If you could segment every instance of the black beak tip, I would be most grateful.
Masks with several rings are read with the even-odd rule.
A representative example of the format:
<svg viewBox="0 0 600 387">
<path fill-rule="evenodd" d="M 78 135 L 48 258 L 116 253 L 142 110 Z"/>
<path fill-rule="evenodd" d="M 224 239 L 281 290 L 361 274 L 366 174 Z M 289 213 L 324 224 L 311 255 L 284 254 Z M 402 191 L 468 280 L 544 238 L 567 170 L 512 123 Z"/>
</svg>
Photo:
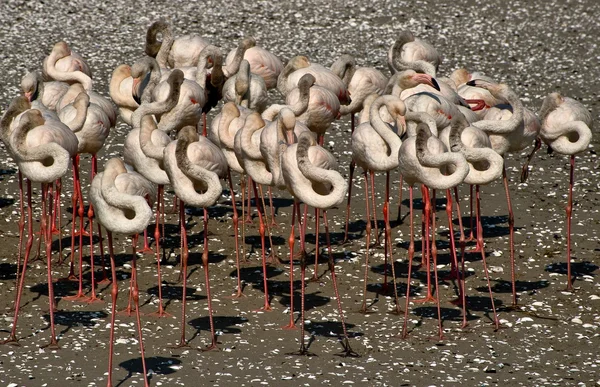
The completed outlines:
<svg viewBox="0 0 600 387">
<path fill-rule="evenodd" d="M 467 82 L 466 81 L 466 85 L 475 87 L 475 85 L 476 87 L 475 80 L 471 80 Z"/>
<path fill-rule="evenodd" d="M 435 78 L 432 78 L 432 83 L 434 88 L 438 91 L 440 91 L 440 87 L 439 84 Z"/>
</svg>

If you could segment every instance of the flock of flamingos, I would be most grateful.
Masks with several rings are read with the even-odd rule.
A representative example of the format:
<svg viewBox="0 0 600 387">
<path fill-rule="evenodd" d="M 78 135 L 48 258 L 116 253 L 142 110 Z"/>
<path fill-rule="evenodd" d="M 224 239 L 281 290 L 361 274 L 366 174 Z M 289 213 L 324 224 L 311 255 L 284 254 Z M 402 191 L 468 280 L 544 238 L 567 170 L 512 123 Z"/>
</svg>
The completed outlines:
<svg viewBox="0 0 600 387">
<path fill-rule="evenodd" d="M 495 326 L 499 326 L 487 268 L 480 213 L 480 186 L 502 178 L 508 202 L 513 306 L 517 304 L 513 240 L 513 218 L 504 158 L 535 143 L 534 153 L 543 140 L 553 151 L 571 156 L 570 188 L 567 209 L 567 238 L 568 289 L 573 288 L 570 267 L 570 233 L 574 156 L 587 149 L 591 139 L 591 115 L 580 102 L 553 92 L 545 99 L 538 115 L 524 107 L 517 94 L 509 87 L 479 73 L 458 69 L 445 78 L 436 74 L 442 58 L 433 46 L 403 30 L 388 53 L 389 78 L 375 68 L 356 66 L 353 56 L 343 55 L 328 68 L 297 55 L 286 64 L 247 36 L 227 55 L 196 34 L 175 38 L 169 25 L 159 20 L 148 27 L 144 57 L 132 65 L 119 65 L 111 75 L 110 101 L 94 91 L 90 68 L 65 42 L 56 43 L 43 62 L 41 74 L 34 72 L 22 77 L 22 95 L 14 98 L 0 121 L 2 142 L 18 166 L 21 211 L 15 315 L 8 343 L 17 343 L 17 322 L 28 262 L 34 239 L 31 183 L 42 183 L 40 234 L 45 246 L 50 305 L 50 347 L 58 346 L 54 324 L 55 305 L 51 267 L 53 233 L 59 233 L 61 180 L 72 166 L 73 177 L 70 272 L 67 279 L 79 281 L 79 292 L 70 299 L 96 302 L 93 236 L 93 222 L 97 222 L 104 281 L 111 281 L 112 308 L 108 375 L 108 386 L 111 380 L 117 282 L 111 235 L 115 232 L 134 236 L 128 314 L 135 313 L 143 358 L 136 265 L 138 235 L 144 233 L 144 251 L 155 251 L 158 271 L 158 316 L 166 316 L 161 293 L 160 241 L 164 236 L 164 186 L 170 184 L 176 195 L 174 210 L 180 213 L 181 249 L 181 278 L 183 285 L 181 346 L 188 344 L 184 335 L 188 248 L 184 206 L 209 208 L 222 196 L 222 179 L 227 179 L 232 198 L 238 280 L 237 298 L 243 296 L 239 273 L 241 260 L 245 261 L 244 243 L 240 255 L 239 230 L 251 215 L 250 196 L 254 196 L 260 224 L 265 311 L 271 310 L 266 267 L 272 257 L 267 248 L 274 221 L 265 204 L 263 187 L 285 189 L 295 198 L 289 240 L 290 293 L 294 293 L 294 260 L 301 262 L 301 354 L 307 354 L 304 331 L 305 232 L 308 206 L 315 208 L 317 244 L 321 217 L 324 223 L 329 254 L 329 266 L 343 330 L 344 355 L 356 355 L 350 345 L 338 292 L 328 232 L 327 210 L 347 200 L 345 237 L 347 242 L 352 180 L 356 165 L 363 170 L 365 182 L 366 249 L 362 311 L 367 313 L 366 290 L 371 242 L 379 243 L 376 215 L 374 172 L 387 173 L 383 210 L 386 267 L 391 268 L 392 286 L 388 289 L 387 268 L 384 289 L 394 294 L 397 312 L 401 313 L 392 255 L 389 192 L 390 171 L 398 169 L 410 192 L 410 223 L 409 266 L 402 335 L 406 337 L 414 246 L 413 185 L 421 187 L 424 205 L 422 221 L 422 263 L 427 270 L 427 301 L 437 302 L 439 335 L 443 337 L 437 285 L 436 217 L 431 215 L 437 189 L 446 193 L 451 253 L 451 277 L 459 282 L 459 296 L 455 303 L 463 307 L 463 325 L 467 325 L 464 277 L 465 233 L 461 222 L 458 255 L 452 221 L 454 214 L 453 189 L 459 222 L 461 218 L 456 187 L 463 182 L 475 188 L 475 235 L 490 294 Z M 343 178 L 333 155 L 321 146 L 331 124 L 343 116 L 350 116 L 352 160 L 348 182 Z M 96 158 L 119 115 L 132 128 L 125 140 L 123 157 L 109 159 L 99 173 Z M 208 349 L 217 348 L 213 323 L 208 266 L 208 213 L 203 211 L 204 239 L 202 259 L 204 268 L 212 342 Z M 80 154 L 92 154 L 89 206 L 85 209 L 79 167 Z M 92 285 L 91 296 L 87 296 L 82 284 L 82 253 L 85 236 L 90 240 Z M 240 174 L 242 215 L 238 216 L 232 172 Z M 101 225 L 106 230 L 112 277 L 106 275 Z M 285 97 L 285 104 L 269 104 L 268 91 L 275 88 Z M 150 250 L 146 228 L 154 221 L 154 250 Z M 220 111 L 208 126 L 205 114 L 219 105 Z M 296 328 L 291 297 L 289 329 Z M 27 205 L 24 201 L 23 176 L 26 182 Z M 528 166 L 524 165 L 522 179 L 527 179 Z M 294 250 L 299 233 L 300 253 Z M 78 271 L 74 254 L 79 251 Z"/>
</svg>

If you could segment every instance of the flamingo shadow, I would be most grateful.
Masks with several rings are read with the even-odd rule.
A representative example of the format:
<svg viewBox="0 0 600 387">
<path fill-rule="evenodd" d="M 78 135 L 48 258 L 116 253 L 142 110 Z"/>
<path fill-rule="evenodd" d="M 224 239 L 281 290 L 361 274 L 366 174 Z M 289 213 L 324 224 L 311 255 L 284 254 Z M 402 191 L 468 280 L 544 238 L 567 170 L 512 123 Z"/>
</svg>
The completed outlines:
<svg viewBox="0 0 600 387">
<path fill-rule="evenodd" d="M 145 358 L 147 369 L 152 370 L 152 374 L 168 375 L 176 373 L 182 361 L 176 358 L 172 357 L 169 358 L 160 356 L 153 357 Z M 132 377 L 134 373 L 143 373 L 143 369 L 141 359 L 140 357 L 134 359 L 130 359 L 120 363 L 119 366 L 128 371 L 128 375 L 115 386 L 120 386 L 124 384 Z M 148 377 L 149 381 L 153 375 L 149 375 Z"/>
<path fill-rule="evenodd" d="M 86 327 L 93 327 L 100 322 L 96 321 L 97 320 L 106 318 L 108 314 L 103 311 L 56 311 L 54 314 L 54 320 L 55 324 L 67 327 L 59 333 L 63 335 L 66 333 L 73 327 L 81 326 Z M 43 319 L 50 323 L 50 318 L 49 314 L 44 314 Z"/>
</svg>

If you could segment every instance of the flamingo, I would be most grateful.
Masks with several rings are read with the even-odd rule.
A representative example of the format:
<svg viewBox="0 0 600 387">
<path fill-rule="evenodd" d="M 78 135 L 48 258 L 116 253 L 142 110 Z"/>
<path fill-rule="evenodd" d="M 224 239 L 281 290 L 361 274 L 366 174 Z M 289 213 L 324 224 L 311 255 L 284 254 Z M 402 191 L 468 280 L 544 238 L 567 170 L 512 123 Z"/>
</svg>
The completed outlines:
<svg viewBox="0 0 600 387">
<path fill-rule="evenodd" d="M 388 204 L 389 198 L 389 171 L 398 166 L 398 154 L 401 144 L 401 140 L 382 119 L 379 112 L 381 107 L 385 105 L 393 118 L 399 121 L 406 111 L 404 103 L 397 97 L 385 95 L 376 99 L 370 106 L 370 122 L 366 122 L 359 125 L 352 135 L 352 158 L 356 164 L 364 170 L 365 188 L 366 222 L 367 220 L 366 238 L 365 273 L 362 305 L 360 311 L 366 314 L 367 310 L 366 299 L 366 292 L 368 277 L 370 240 L 371 236 L 371 227 L 368 196 L 368 173 L 371 172 L 371 184 L 373 183 L 373 175 L 375 171 L 387 171 L 385 203 L 384 202 L 385 236 L 386 252 L 391 254 L 390 233 Z M 397 298 L 394 273 L 394 291 Z M 371 185 L 372 194 L 374 197 L 374 187 Z M 373 213 L 376 208 L 373 204 Z M 349 214 L 349 206 L 346 213 Z M 388 287 L 386 281 L 384 286 Z"/>
<path fill-rule="evenodd" d="M 133 112 L 139 105 L 133 95 L 133 80 L 131 72 L 132 71 L 131 66 L 124 64 L 120 64 L 112 73 L 109 85 L 109 95 L 118 108 L 119 114 L 126 124 L 131 125 L 131 116 Z"/>
<path fill-rule="evenodd" d="M 2 131 L 2 139 L 9 149 L 17 163 L 21 172 L 27 179 L 29 232 L 15 305 L 15 316 L 10 336 L 5 342 L 10 343 L 17 343 L 16 332 L 21 295 L 23 288 L 28 260 L 33 242 L 33 228 L 31 182 L 42 182 L 42 208 L 41 231 L 44 236 L 46 250 L 51 338 L 47 347 L 58 348 L 58 344 L 55 333 L 54 316 L 55 305 L 51 267 L 52 255 L 52 236 L 49 224 L 52 218 L 52 208 L 48 209 L 48 203 L 52 203 L 52 186 L 48 183 L 53 183 L 67 172 L 71 159 L 77 152 L 78 142 L 77 138 L 70 129 L 58 121 L 45 121 L 37 109 L 27 110 L 29 103 L 25 97 L 16 97 L 11 103 L 9 108 L 0 121 L 0 127 Z M 11 127 L 11 123 L 23 110 L 24 112 Z"/>
<path fill-rule="evenodd" d="M 425 213 L 424 211 L 426 236 L 425 255 L 429 261 L 429 243 L 428 239 L 431 204 L 429 197 L 429 188 L 437 189 L 449 189 L 461 183 L 469 172 L 469 167 L 463 155 L 458 153 L 447 152 L 444 143 L 433 135 L 430 128 L 424 123 L 418 123 L 416 136 L 410 136 L 403 142 L 398 154 L 398 164 L 401 174 L 409 185 L 410 205 L 410 241 L 408 251 L 409 264 L 404 322 L 401 336 L 405 338 L 407 334 L 407 326 L 410 292 L 410 287 L 412 268 L 412 262 L 414 254 L 413 187 L 416 182 L 423 185 Z M 422 301 L 430 301 L 435 299 L 437 304 L 439 322 L 438 327 L 439 338 L 443 339 L 443 332 L 441 324 L 437 271 L 437 250 L 435 244 L 435 215 L 433 215 L 434 222 L 432 226 L 432 251 L 436 289 L 436 298 L 432 297 L 429 284 L 426 298 Z M 454 166 L 454 171 L 447 175 L 444 170 L 449 166 Z"/>
<path fill-rule="evenodd" d="M 54 45 L 49 55 L 44 58 L 43 63 L 43 76 L 45 80 L 51 80 L 64 81 L 71 84 L 74 81 L 87 84 L 91 87 L 91 79 L 92 73 L 86 61 L 78 54 L 72 51 L 66 42 L 60 41 Z"/>
<path fill-rule="evenodd" d="M 591 140 L 592 116 L 581 102 L 568 97 L 565 97 L 558 93 L 551 93 L 544 99 L 540 113 L 542 124 L 540 134 L 541 139 L 554 151 L 570 156 L 570 171 L 569 194 L 566 210 L 567 236 L 567 291 L 573 291 L 571 269 L 571 222 L 573 203 L 572 205 L 575 162 L 575 155 L 586 150 Z"/>
<path fill-rule="evenodd" d="M 289 61 L 280 74 L 277 81 L 277 89 L 285 96 L 295 87 L 302 76 L 308 73 L 312 74 L 316 79 L 315 84 L 325 88 L 332 92 L 338 99 L 340 104 L 346 105 L 350 103 L 350 96 L 346 86 L 342 80 L 331 70 L 321 65 L 309 61 L 307 57 L 303 56 L 296 56 Z"/>
<path fill-rule="evenodd" d="M 114 344 L 114 331 L 118 290 L 115 259 L 112 246 L 112 233 L 117 232 L 132 235 L 132 294 L 135 305 L 138 334 L 144 380 L 145 386 L 148 386 L 147 370 L 146 366 L 139 308 L 139 290 L 137 278 L 137 260 L 136 247 L 138 234 L 146 229 L 153 215 L 150 205 L 146 202 L 146 197 L 150 197 L 154 200 L 156 193 L 154 185 L 136 172 L 128 172 L 122 160 L 118 158 L 112 158 L 106 162 L 104 170 L 93 178 L 90 189 L 90 199 L 96 209 L 97 219 L 107 230 L 110 253 L 112 281 L 111 294 L 112 299 L 111 312 L 111 323 L 109 345 L 108 376 L 107 386 L 112 387 L 112 379 Z"/>
<path fill-rule="evenodd" d="M 259 76 L 251 73 L 251 68 L 249 62 L 243 59 L 239 67 L 239 71 L 225 81 L 223 88 L 223 98 L 224 102 L 234 101 L 237 105 L 243 105 L 248 108 L 262 113 L 266 107 L 268 102 L 267 87 L 263 79 Z"/>
<path fill-rule="evenodd" d="M 56 110 L 56 105 L 68 89 L 68 84 L 58 81 L 43 82 L 41 75 L 37 72 L 29 72 L 22 78 L 20 86 L 24 96 L 27 97 L 30 102 L 38 101 L 49 110 Z"/>
<path fill-rule="evenodd" d="M 168 23 L 161 21 L 156 21 L 147 29 L 145 51 L 148 56 L 155 57 L 161 68 L 166 68 L 169 66 L 172 68 L 177 68 L 189 66 L 196 66 L 202 51 L 205 47 L 209 45 L 209 42 L 196 34 L 185 35 L 175 39 Z M 162 41 L 157 41 L 158 34 L 162 34 Z"/>
<path fill-rule="evenodd" d="M 186 346 L 185 333 L 185 316 L 188 250 L 187 245 L 187 232 L 185 226 L 184 203 L 204 208 L 204 242 L 202 258 L 206 282 L 211 336 L 211 343 L 206 350 L 217 349 L 216 335 L 213 320 L 208 264 L 208 216 L 207 207 L 213 205 L 222 193 L 222 188 L 219 178 L 226 176 L 228 167 L 226 158 L 218 147 L 205 137 L 198 137 L 193 127 L 188 126 L 179 131 L 178 140 L 170 143 L 164 150 L 164 159 L 165 167 L 177 196 L 181 199 L 180 208 L 182 247 L 181 259 L 183 268 L 182 329 L 181 339 L 178 346 Z"/>
<path fill-rule="evenodd" d="M 264 48 L 259 46 L 254 46 L 247 49 L 243 55 L 243 59 L 249 61 L 251 72 L 261 77 L 269 90 L 275 88 L 277 84 L 277 79 L 284 66 L 279 58 Z M 237 52 L 237 50 L 235 49 L 230 51 L 225 60 L 225 65 L 227 66 L 232 63 Z"/>
<path fill-rule="evenodd" d="M 432 45 L 422 39 L 416 38 L 410 30 L 405 30 L 400 32 L 395 43 L 388 52 L 388 65 L 392 73 L 404 70 L 409 69 L 435 76 L 438 68 L 442 61 L 441 55 L 438 52 Z"/>
<path fill-rule="evenodd" d="M 516 93 L 505 84 L 499 84 L 480 79 L 468 81 L 467 86 L 476 86 L 489 91 L 494 97 L 508 102 L 510 108 L 504 108 L 500 105 L 489 110 L 484 119 L 471 124 L 489 134 L 492 147 L 496 152 L 503 156 L 509 152 L 518 152 L 530 145 L 538 135 L 540 131 L 540 122 L 534 113 L 525 108 Z M 514 250 L 514 218 L 505 165 L 503 171 L 503 181 L 508 208 L 509 240 L 509 245 L 511 268 L 512 296 L 512 303 L 513 307 L 517 305 Z"/>
<path fill-rule="evenodd" d="M 301 201 L 310 206 L 324 210 L 323 215 L 326 229 L 329 257 L 329 266 L 344 336 L 342 343 L 344 351 L 343 356 L 358 356 L 352 349 L 350 345 L 339 295 L 335 273 L 335 264 L 330 248 L 326 210 L 342 202 L 347 192 L 345 180 L 337 171 L 337 163 L 334 157 L 326 150 L 318 145 L 314 135 L 309 132 L 303 132 L 298 138 L 298 143 L 290 145 L 284 151 L 282 157 L 282 172 L 286 185 L 295 198 L 294 208 L 299 220 L 300 216 L 298 201 Z M 304 243 L 304 238 L 301 238 L 301 305 L 300 356 L 309 354 L 304 338 L 305 310 L 304 304 L 305 296 L 305 283 L 306 253 Z M 289 239 L 290 247 L 290 281 L 292 281 L 294 236 L 294 216 L 292 216 L 292 227 Z M 290 296 L 293 297 L 292 288 Z M 289 321 L 292 326 L 293 321 Z M 293 314 L 293 308 L 290 313 Z"/>
<path fill-rule="evenodd" d="M 159 229 L 161 210 L 164 211 L 164 205 L 162 199 L 165 185 L 170 183 L 169 177 L 164 169 L 162 151 L 172 141 L 165 132 L 158 130 L 151 114 L 159 114 L 168 111 L 174 107 L 179 99 L 180 88 L 183 81 L 183 74 L 179 69 L 171 73 L 167 81 L 170 86 L 170 93 L 164 101 L 148 103 L 143 103 L 132 115 L 133 130 L 126 136 L 124 147 L 124 158 L 126 163 L 133 166 L 139 173 L 149 180 L 158 185 L 156 224 L 154 234 L 156 245 L 156 257 L 158 265 L 159 298 L 158 317 L 166 316 L 162 304 L 162 283 L 160 269 L 160 246 L 159 242 L 160 234 Z"/>
<path fill-rule="evenodd" d="M 488 135 L 480 129 L 469 124 L 463 115 L 459 114 L 452 119 L 451 127 L 442 131 L 439 136 L 446 146 L 454 152 L 460 152 L 469 164 L 469 172 L 463 181 L 471 186 L 476 185 L 476 213 L 478 229 L 482 230 L 480 203 L 480 186 L 488 184 L 502 177 L 503 163 L 503 158 L 496 152 L 492 148 L 491 142 Z M 461 228 L 460 240 L 462 271 L 459 303 L 463 306 L 463 328 L 467 327 L 466 304 L 466 296 L 464 282 L 464 264 L 465 238 Z M 500 328 L 491 288 L 486 261 L 483 238 L 483 234 L 480 230 L 477 236 L 483 263 L 489 291 L 496 329 Z M 449 215 L 451 244 L 452 247 L 454 243 L 451 219 L 452 209 L 451 194 L 447 191 L 447 211 Z M 455 248 L 452 248 L 454 273 L 458 273 L 458 266 L 455 254 Z M 459 222 L 462 226 L 459 204 L 457 207 Z M 455 194 L 457 197 L 457 191 L 455 187 Z"/>
<path fill-rule="evenodd" d="M 236 74 L 239 70 L 241 62 L 244 60 L 245 51 L 255 46 L 256 42 L 254 38 L 250 37 L 245 37 L 247 38 L 242 39 L 235 50 L 233 56 L 226 58 L 225 62 L 223 65 L 223 73 L 226 78 L 230 78 Z"/>
</svg>

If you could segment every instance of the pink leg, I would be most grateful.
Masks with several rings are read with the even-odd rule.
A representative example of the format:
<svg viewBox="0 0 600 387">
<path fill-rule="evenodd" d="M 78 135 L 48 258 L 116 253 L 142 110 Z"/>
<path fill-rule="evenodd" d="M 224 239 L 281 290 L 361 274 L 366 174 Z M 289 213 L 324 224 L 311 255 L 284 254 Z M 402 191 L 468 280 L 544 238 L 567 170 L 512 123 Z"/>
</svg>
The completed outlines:
<svg viewBox="0 0 600 387">
<path fill-rule="evenodd" d="M 157 200 L 157 207 L 156 222 L 154 231 L 154 235 L 156 251 L 157 272 L 158 282 L 158 311 L 152 314 L 157 317 L 170 317 L 171 315 L 164 310 L 162 299 L 162 276 L 161 271 L 160 242 L 160 231 L 159 227 L 160 221 L 160 200 Z M 160 196 L 164 195 L 164 185 L 158 185 Z M 183 203 L 181 207 L 183 208 Z"/>
<path fill-rule="evenodd" d="M 430 196 L 429 195 L 429 190 L 426 186 L 422 185 L 423 195 L 424 214 L 425 220 L 425 232 L 423 237 L 425 240 L 425 259 L 421 259 L 426 261 L 427 281 L 427 293 L 425 297 L 421 299 L 415 301 L 415 303 L 421 303 L 432 302 L 436 301 L 432 294 L 431 289 L 431 266 L 430 243 L 429 239 L 430 229 L 430 221 L 432 216 Z M 432 215 L 435 216 L 435 213 Z"/>
<path fill-rule="evenodd" d="M 186 316 L 187 283 L 187 270 L 188 254 L 187 234 L 185 222 L 185 217 L 184 202 L 180 200 L 180 231 L 182 240 L 181 259 L 182 271 L 181 269 L 183 283 L 182 294 L 182 313 L 181 334 L 180 341 L 176 348 L 187 347 L 189 346 L 185 338 Z"/>
<path fill-rule="evenodd" d="M 409 307 L 412 267 L 412 265 L 414 254 L 414 227 L 413 204 L 413 185 L 409 186 L 410 214 L 410 241 L 408 251 L 408 258 L 409 264 L 408 268 L 407 285 L 404 320 L 403 324 L 402 333 L 401 337 L 404 339 L 408 336 L 407 327 Z"/>
<path fill-rule="evenodd" d="M 137 281 L 137 273 L 134 278 L 133 297 L 135 306 L 136 314 L 136 318 L 140 350 L 141 357 L 144 382 L 145 387 L 149 386 L 147 375 L 148 374 L 145 359 L 143 339 L 142 334 L 140 313 L 139 302 L 139 289 Z M 133 242 L 132 243 L 133 254 L 132 261 L 132 268 L 133 272 L 137 272 L 137 267 L 136 263 L 137 259 L 136 248 L 138 236 L 137 234 L 132 237 Z"/>
<path fill-rule="evenodd" d="M 481 253 L 483 265 L 488 287 L 494 318 L 495 329 L 498 330 L 500 326 L 496 310 L 492 291 L 491 282 L 489 276 L 489 272 L 487 266 L 485 254 L 485 248 L 482 248 Z M 483 230 L 481 222 L 480 213 L 480 189 L 479 185 L 476 185 L 476 210 L 478 222 L 477 227 L 478 231 L 477 236 L 480 240 L 481 245 L 484 246 L 483 241 Z"/>
<path fill-rule="evenodd" d="M 446 197 L 447 201 L 446 210 L 449 226 L 449 241 L 450 247 L 451 265 L 451 269 L 449 275 L 444 279 L 453 280 L 459 278 L 458 269 L 458 263 L 456 253 L 456 248 L 455 243 L 453 226 L 452 219 L 453 209 L 452 194 L 449 188 L 446 192 Z"/>
<path fill-rule="evenodd" d="M 209 314 L 209 322 L 211 333 L 211 343 L 208 347 L 204 349 L 205 351 L 218 349 L 216 338 L 216 334 L 214 326 L 213 316 L 212 301 L 210 289 L 209 269 L 208 268 L 209 263 L 208 260 L 208 213 L 206 208 L 204 208 L 204 245 L 202 259 L 203 264 L 204 268 L 205 278 L 207 293 L 207 299 Z"/>
<path fill-rule="evenodd" d="M 246 202 L 245 198 L 246 194 L 246 178 L 242 175 L 240 178 L 240 188 L 242 195 L 241 201 L 242 207 L 242 217 L 241 221 L 242 231 L 242 242 L 241 246 L 242 250 L 242 259 L 243 263 L 247 263 L 247 260 L 245 252 L 245 223 L 244 218 L 246 211 Z M 249 207 L 248 210 L 249 213 Z"/>
<path fill-rule="evenodd" d="M 403 177 L 404 176 L 400 175 L 399 186 L 399 192 L 398 209 L 397 222 L 400 223 L 402 219 L 401 214 L 401 209 L 403 190 L 402 188 L 403 184 Z"/>
<path fill-rule="evenodd" d="M 372 212 L 374 223 L 375 235 L 375 239 L 374 246 L 377 247 L 381 245 L 380 241 L 380 237 L 378 229 L 378 224 L 376 212 L 375 198 L 374 185 L 374 171 L 370 171 L 371 194 L 372 204 Z"/>
<path fill-rule="evenodd" d="M 253 184 L 253 182 L 250 176 L 248 176 L 247 185 L 247 212 L 245 222 L 247 224 L 252 224 L 251 207 L 251 191 L 250 191 Z"/>
<path fill-rule="evenodd" d="M 331 274 L 335 297 L 336 297 L 338 312 L 339 314 L 344 336 L 344 339 L 342 343 L 344 349 L 343 356 L 358 357 L 358 354 L 352 350 L 349 342 L 349 338 L 345 321 L 343 310 L 341 303 L 341 299 L 339 293 L 335 271 L 335 262 L 332 255 L 327 216 L 327 212 L 325 209 L 323 212 L 323 218 L 325 226 L 326 239 L 328 252 L 328 262 L 329 270 Z"/>
<path fill-rule="evenodd" d="M 343 243 L 348 243 L 348 239 L 349 233 L 348 229 L 349 227 L 349 221 L 351 205 L 352 189 L 353 181 L 353 177 L 355 166 L 354 160 L 351 160 L 349 169 L 348 192 L 346 212 L 345 227 L 345 233 Z M 351 132 L 353 133 L 355 128 L 354 119 L 354 113 L 351 113 Z"/>
<path fill-rule="evenodd" d="M 268 260 L 270 264 L 274 264 L 274 265 L 278 264 L 278 258 L 276 254 L 273 246 L 272 237 L 271 227 L 269 226 L 267 221 L 265 227 L 269 239 L 270 247 L 270 251 Z M 262 185 L 258 184 L 258 188 L 260 192 L 261 207 L 262 207 L 261 211 L 263 212 L 264 218 L 267 218 L 266 205 L 265 205 L 263 189 Z"/>
<path fill-rule="evenodd" d="M 18 287 L 15 305 L 14 319 L 10 335 L 8 339 L 2 342 L 2 344 L 8 344 L 19 345 L 16 335 L 22 292 L 23 291 L 27 267 L 34 239 L 32 212 L 32 193 L 31 182 L 28 178 L 26 182 L 28 204 L 27 208 L 28 220 L 28 236 L 25 248 L 25 254 L 22 267 L 22 272 L 19 277 Z"/>
<path fill-rule="evenodd" d="M 239 242 L 239 219 L 236 204 L 235 192 L 234 192 L 232 179 L 230 170 L 228 170 L 228 178 L 232 201 L 233 217 L 234 235 L 235 239 L 236 259 L 237 283 L 237 290 L 236 294 L 231 297 L 234 298 L 240 298 L 246 296 L 242 293 L 243 287 L 241 282 L 240 265 Z"/>
<path fill-rule="evenodd" d="M 395 309 L 395 314 L 400 314 L 401 312 L 399 305 L 399 301 L 397 289 L 396 277 L 394 261 L 392 252 L 393 248 L 391 236 L 391 228 L 389 218 L 389 170 L 386 174 L 386 199 L 384 204 L 383 211 L 385 227 L 385 241 L 386 267 L 387 265 L 387 256 L 389 253 L 389 261 L 391 265 L 392 277 L 392 282 L 394 295 Z M 387 284 L 387 266 L 385 269 L 385 284 Z"/>
<path fill-rule="evenodd" d="M 261 206 L 256 185 L 254 182 L 252 182 L 255 199 L 258 212 L 259 216 L 259 232 L 261 240 L 262 259 L 263 271 L 263 279 L 264 291 L 265 295 L 263 307 L 256 311 L 272 311 L 269 301 L 268 288 L 267 264 L 267 260 L 265 250 L 265 225 L 263 219 Z"/>
<path fill-rule="evenodd" d="M 476 225 L 474 228 L 473 219 L 473 185 L 470 185 L 470 202 L 469 200 L 470 206 L 470 235 L 466 242 L 469 242 L 475 240 L 474 232 Z"/>
<path fill-rule="evenodd" d="M 315 258 L 313 276 L 310 281 L 317 282 L 319 279 L 318 275 L 318 271 L 319 247 L 319 226 L 320 210 L 317 208 L 315 208 L 315 241 L 316 245 L 315 250 Z"/>
<path fill-rule="evenodd" d="M 76 225 L 77 213 L 76 209 L 78 202 L 79 198 L 78 179 L 78 154 L 72 158 L 73 176 L 73 184 L 72 209 L 72 216 L 71 239 L 70 262 L 69 274 L 66 278 L 60 279 L 67 281 L 73 281 L 77 280 L 74 271 L 74 263 L 75 241 L 76 232 L 75 229 Z"/>
<path fill-rule="evenodd" d="M 439 291 L 439 285 L 437 265 L 437 257 L 436 234 L 436 217 L 435 213 L 436 203 L 436 191 L 434 188 L 432 191 L 432 204 L 434 211 L 432 218 L 432 233 L 431 249 L 433 261 L 434 274 L 435 288 L 435 294 L 436 304 L 438 316 L 438 334 L 439 340 L 445 339 L 443 332 L 442 323 L 442 319 L 440 302 Z"/>
<path fill-rule="evenodd" d="M 295 230 L 296 213 L 300 217 L 299 210 L 299 204 L 295 199 L 292 209 L 292 217 L 290 234 L 288 240 L 289 245 L 290 249 L 289 257 L 289 261 L 290 269 L 289 267 L 290 289 L 290 320 L 288 325 L 282 327 L 282 329 L 292 330 L 297 328 L 294 322 L 294 272 L 293 274 L 294 266 L 293 262 L 294 260 Z"/>
<path fill-rule="evenodd" d="M 19 169 L 18 173 L 19 187 L 19 208 L 20 212 L 19 221 L 19 250 L 17 260 L 16 281 L 17 285 L 20 282 L 19 279 L 21 267 L 21 262 L 23 250 L 23 241 L 25 222 L 24 198 L 23 187 L 23 179 L 21 171 Z"/>
<path fill-rule="evenodd" d="M 274 210 L 273 201 L 272 190 L 270 186 L 268 188 L 268 192 L 270 207 L 270 213 L 271 217 L 270 228 L 277 227 L 278 227 L 278 225 L 274 218 Z"/>
<path fill-rule="evenodd" d="M 118 294 L 118 289 L 116 271 L 116 266 L 113 248 L 112 233 L 109 231 L 107 231 L 108 244 L 111 268 L 111 275 L 112 279 L 111 292 L 112 303 L 111 308 L 111 322 L 109 342 L 109 351 L 108 370 L 107 387 L 112 387 L 112 376 L 114 345 L 114 332 L 116 312 L 116 306 Z"/>
<path fill-rule="evenodd" d="M 566 208 L 567 226 L 567 291 L 573 291 L 572 279 L 571 264 L 571 232 L 572 210 L 573 205 L 572 204 L 573 191 L 574 179 L 575 155 L 571 155 L 570 160 L 570 179 L 569 190 L 568 203 Z M 514 286 L 514 270 L 512 271 L 513 279 L 513 291 L 515 291 Z M 513 297 L 513 302 L 516 306 L 516 297 Z"/>
<path fill-rule="evenodd" d="M 51 267 L 52 263 L 52 230 L 50 224 L 52 220 L 52 186 L 47 183 L 42 183 L 42 207 L 43 205 L 42 216 L 43 230 L 46 232 L 45 241 L 47 264 L 47 278 L 48 284 L 49 308 L 51 338 L 49 343 L 42 348 L 59 348 L 55 332 L 54 314 L 55 310 L 55 301 L 53 289 L 52 271 Z"/>
<path fill-rule="evenodd" d="M 360 313 L 368 313 L 369 311 L 366 301 L 367 285 L 368 281 L 369 263 L 369 254 L 371 231 L 371 221 L 369 209 L 368 180 L 368 175 L 367 171 L 364 172 L 365 186 L 365 195 L 366 203 L 365 201 L 366 219 L 366 242 L 365 265 L 365 269 L 363 289 L 363 301 L 360 309 L 359 310 Z"/>
<path fill-rule="evenodd" d="M 515 265 L 514 244 L 514 217 L 510 195 L 505 165 L 503 167 L 503 180 L 508 209 L 509 240 L 509 250 L 510 254 L 511 274 L 512 296 L 512 307 L 516 306 L 518 303 L 516 291 L 516 269 Z M 483 251 L 483 238 L 481 238 L 481 245 Z M 480 223 L 477 227 L 481 227 Z"/>
</svg>

